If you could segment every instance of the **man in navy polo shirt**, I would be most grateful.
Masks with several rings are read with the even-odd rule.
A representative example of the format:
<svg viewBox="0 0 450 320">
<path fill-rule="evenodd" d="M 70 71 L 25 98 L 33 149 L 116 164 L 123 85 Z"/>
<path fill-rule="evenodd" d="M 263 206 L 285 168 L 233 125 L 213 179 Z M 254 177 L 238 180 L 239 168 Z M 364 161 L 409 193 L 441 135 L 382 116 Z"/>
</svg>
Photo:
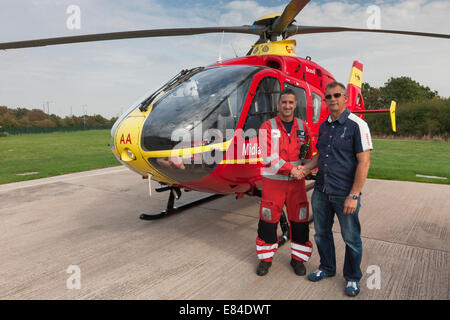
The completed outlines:
<svg viewBox="0 0 450 320">
<path fill-rule="evenodd" d="M 369 128 L 367 123 L 349 111 L 346 107 L 347 98 L 344 84 L 332 82 L 325 88 L 325 98 L 330 114 L 327 120 L 322 123 L 319 129 L 319 136 L 316 146 L 318 153 L 310 162 L 303 166 L 304 173 L 318 167 L 317 179 L 311 201 L 314 216 L 315 240 L 320 256 L 320 267 L 308 276 L 309 280 L 316 282 L 335 275 L 336 271 L 335 250 L 332 229 L 335 213 L 338 218 L 341 230 L 342 237 L 346 245 L 343 275 L 347 282 L 345 293 L 350 296 L 356 296 L 360 290 L 359 282 L 362 276 L 360 267 L 362 256 L 362 245 L 358 215 L 360 206 L 360 200 L 361 192 L 368 173 L 370 162 L 370 152 L 373 148 Z"/>
</svg>

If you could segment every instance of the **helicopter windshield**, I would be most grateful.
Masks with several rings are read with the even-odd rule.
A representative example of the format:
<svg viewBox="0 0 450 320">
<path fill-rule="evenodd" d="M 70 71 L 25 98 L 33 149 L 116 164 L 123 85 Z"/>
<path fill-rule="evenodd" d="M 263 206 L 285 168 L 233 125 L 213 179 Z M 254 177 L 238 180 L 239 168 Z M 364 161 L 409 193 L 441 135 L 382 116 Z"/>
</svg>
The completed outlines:
<svg viewBox="0 0 450 320">
<path fill-rule="evenodd" d="M 170 150 L 176 146 L 179 139 L 173 139 L 173 133 L 185 131 L 190 133 L 193 139 L 203 138 L 207 130 L 215 129 L 222 134 L 225 141 L 227 129 L 236 129 L 239 118 L 254 74 L 260 71 L 262 67 L 243 65 L 230 65 L 225 66 L 209 68 L 195 74 L 171 89 L 155 103 L 143 129 L 143 147 L 145 151 Z M 208 144 L 203 141 L 203 145 Z"/>
<path fill-rule="evenodd" d="M 188 148 L 223 142 L 232 137 L 236 128 L 254 75 L 265 68 L 256 66 L 240 65 L 223 66 L 208 68 L 194 74 L 165 93 L 154 105 L 144 125 L 142 135 L 142 148 L 147 151 L 170 150 Z M 193 181 L 205 177 L 215 169 L 222 159 L 221 152 L 217 153 L 213 150 L 206 153 L 198 153 L 189 158 L 165 157 L 148 158 L 149 162 L 158 170 L 168 177 L 181 182 Z M 202 161 L 209 157 L 215 161 Z"/>
</svg>

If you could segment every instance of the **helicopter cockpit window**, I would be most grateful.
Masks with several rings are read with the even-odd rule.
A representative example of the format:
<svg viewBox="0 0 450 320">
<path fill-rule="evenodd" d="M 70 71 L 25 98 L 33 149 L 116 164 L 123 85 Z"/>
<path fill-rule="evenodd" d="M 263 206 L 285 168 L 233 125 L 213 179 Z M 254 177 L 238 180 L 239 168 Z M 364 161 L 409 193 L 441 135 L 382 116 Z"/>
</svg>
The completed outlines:
<svg viewBox="0 0 450 320">
<path fill-rule="evenodd" d="M 321 109 L 322 99 L 318 94 L 314 93 L 312 94 L 313 108 L 313 115 L 312 119 L 314 124 L 318 123 L 319 122 Z"/>
<path fill-rule="evenodd" d="M 294 116 L 299 118 L 305 121 L 307 120 L 306 115 L 307 103 L 306 96 L 306 92 L 304 88 L 298 87 L 291 84 L 285 82 L 284 85 L 285 90 L 287 88 L 292 89 L 295 93 L 297 101 L 297 106 L 294 112 Z"/>
<path fill-rule="evenodd" d="M 245 101 L 254 76 L 258 72 L 265 69 L 264 67 L 244 65 L 231 65 L 225 66 L 206 68 L 185 79 L 167 91 L 160 99 L 155 102 L 142 130 L 142 146 L 145 151 L 154 151 L 180 149 L 188 149 L 224 142 L 233 137 Z M 203 156 L 203 152 L 193 155 L 193 159 L 183 159 L 182 163 L 175 165 L 171 159 L 163 158 L 148 158 L 151 164 L 159 171 L 171 179 L 182 182 L 200 179 L 212 172 L 221 159 L 212 163 L 205 161 L 196 161 Z"/>
<path fill-rule="evenodd" d="M 202 134 L 209 129 L 219 129 L 225 138 L 226 129 L 235 129 L 238 121 L 254 74 L 261 70 L 261 67 L 242 65 L 232 65 L 227 66 L 208 68 L 203 70 L 186 79 L 165 93 L 155 104 L 144 126 L 143 135 L 145 150 L 171 150 L 177 142 L 171 140 L 172 133 L 176 130 L 186 130 L 194 136 L 193 132 L 200 129 Z"/>
<path fill-rule="evenodd" d="M 250 133 L 257 133 L 263 122 L 273 117 L 277 114 L 277 102 L 280 92 L 280 84 L 277 78 L 267 77 L 260 81 L 251 105 L 249 111 L 244 127 L 244 131 L 246 134 L 246 138 L 250 138 L 255 137 Z"/>
</svg>

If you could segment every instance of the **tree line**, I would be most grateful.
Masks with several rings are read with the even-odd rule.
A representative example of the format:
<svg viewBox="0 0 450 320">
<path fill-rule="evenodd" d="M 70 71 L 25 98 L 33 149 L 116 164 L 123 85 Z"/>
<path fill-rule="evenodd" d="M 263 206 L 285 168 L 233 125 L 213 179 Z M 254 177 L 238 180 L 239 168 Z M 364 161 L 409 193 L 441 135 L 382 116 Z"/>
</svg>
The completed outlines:
<svg viewBox="0 0 450 320">
<path fill-rule="evenodd" d="M 409 77 L 392 77 L 382 87 L 376 88 L 367 83 L 362 83 L 362 94 L 366 110 L 388 109 L 391 101 L 395 100 L 397 104 L 396 118 L 397 122 L 397 131 L 396 136 L 409 136 L 418 138 L 427 137 L 436 137 L 448 140 L 450 136 L 450 99 L 440 97 L 438 92 L 420 84 Z M 0 132 L 11 132 L 13 128 L 64 128 L 77 127 L 82 128 L 111 127 L 118 118 L 114 117 L 108 120 L 100 115 L 82 116 L 67 116 L 62 118 L 54 114 L 47 114 L 40 109 L 32 109 L 20 108 L 12 109 L 5 106 L 0 106 Z M 392 135 L 390 117 L 386 114 L 367 114 L 364 118 L 369 125 L 373 135 Z"/>
<path fill-rule="evenodd" d="M 397 131 L 396 136 L 421 138 L 440 138 L 448 141 L 450 134 L 450 99 L 440 97 L 438 92 L 420 84 L 409 77 L 399 77 L 397 78 L 390 78 L 382 87 L 376 88 L 372 87 L 367 83 L 362 83 L 362 92 L 365 108 L 370 110 L 383 109 L 388 109 L 392 100 L 397 102 L 396 118 L 397 126 Z M 373 135 L 377 136 L 388 136 L 393 134 L 391 130 L 390 117 L 386 114 L 368 114 L 363 118 L 368 124 Z"/>
<path fill-rule="evenodd" d="M 117 119 L 116 116 L 108 120 L 100 115 L 70 116 L 62 118 L 54 114 L 48 114 L 39 109 L 34 109 L 30 110 L 25 108 L 20 108 L 12 109 L 5 106 L 0 106 L 0 126 L 3 131 L 7 131 L 12 128 L 17 128 L 21 127 L 25 128 L 34 127 L 48 128 L 65 127 L 101 127 L 112 126 Z"/>
</svg>

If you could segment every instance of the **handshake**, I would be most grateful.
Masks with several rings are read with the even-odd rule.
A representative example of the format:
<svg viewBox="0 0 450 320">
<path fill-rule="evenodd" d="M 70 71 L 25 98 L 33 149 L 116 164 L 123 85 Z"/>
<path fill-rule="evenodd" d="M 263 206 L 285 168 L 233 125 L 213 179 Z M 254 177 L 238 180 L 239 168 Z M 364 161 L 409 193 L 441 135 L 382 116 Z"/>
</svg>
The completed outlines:
<svg viewBox="0 0 450 320">
<path fill-rule="evenodd" d="M 307 172 L 304 167 L 304 166 L 299 165 L 299 166 L 293 168 L 290 173 L 289 176 L 292 178 L 296 178 L 294 179 L 300 180 L 304 178 L 307 174 Z"/>
</svg>

